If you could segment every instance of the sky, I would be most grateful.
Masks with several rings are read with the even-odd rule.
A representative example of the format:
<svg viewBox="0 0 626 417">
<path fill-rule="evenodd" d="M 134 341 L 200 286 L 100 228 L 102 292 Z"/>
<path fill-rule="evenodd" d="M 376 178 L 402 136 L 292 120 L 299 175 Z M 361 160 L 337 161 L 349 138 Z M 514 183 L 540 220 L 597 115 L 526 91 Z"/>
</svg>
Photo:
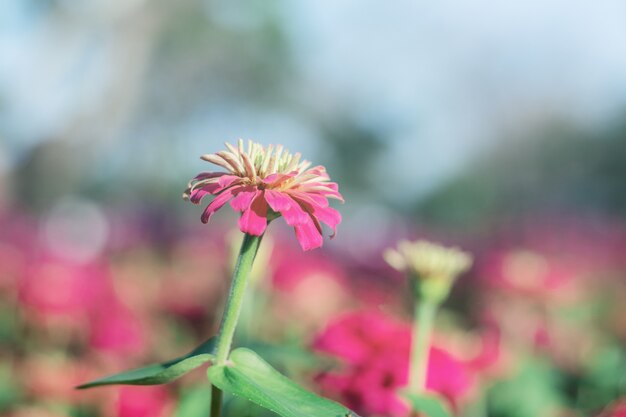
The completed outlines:
<svg viewBox="0 0 626 417">
<path fill-rule="evenodd" d="M 626 106 L 626 1 L 604 1 L 536 0 L 505 2 L 482 0 L 459 1 L 446 0 L 434 2 L 353 0 L 337 2 L 311 1 L 300 3 L 303 26 L 297 20 L 295 29 L 305 47 L 300 48 L 302 65 L 312 80 L 329 82 L 348 102 L 357 103 L 370 117 L 390 117 L 401 128 L 395 133 L 391 150 L 383 162 L 386 167 L 401 167 L 393 171 L 393 182 L 405 183 L 415 177 L 430 178 L 422 183 L 427 188 L 436 184 L 462 168 L 465 163 L 505 139 L 501 133 L 509 129 L 519 129 L 518 125 L 541 123 L 552 117 L 569 120 L 584 127 L 605 123 L 617 117 Z"/>
<path fill-rule="evenodd" d="M 534 0 L 507 2 L 480 0 L 431 2 L 355 0 L 333 1 L 305 0 L 298 2 L 278 2 L 302 82 L 313 90 L 319 85 L 334 93 L 334 106 L 348 108 L 361 120 L 395 127 L 388 132 L 389 149 L 374 169 L 384 170 L 391 194 L 411 184 L 409 199 L 426 192 L 462 170 L 467 163 L 509 138 L 502 132 L 527 130 L 553 119 L 563 119 L 584 127 L 596 127 L 614 120 L 626 106 L 626 3 L 622 0 L 581 1 L 563 0 Z M 78 9 L 74 2 L 62 2 L 74 17 L 64 21 L 50 19 L 41 9 L 27 7 L 23 0 L 4 0 L 0 10 L 0 170 L 9 168 L 20 154 L 40 141 L 53 138 L 86 109 L 102 101 L 118 73 L 105 64 L 115 57 L 115 22 L 150 2 L 142 0 L 89 0 Z M 190 137 L 200 145 L 206 128 L 215 134 L 234 132 L 241 120 L 253 120 L 242 133 L 284 138 L 292 148 L 319 153 L 314 131 L 302 121 L 273 111 L 242 106 L 212 113 Z M 228 25 L 254 24 L 253 15 L 240 12 L 231 2 L 213 1 L 207 9 Z M 121 119 L 119 129 L 108 132 L 112 137 L 123 133 L 124 123 Z M 240 1 L 242 8 L 254 1 Z"/>
</svg>

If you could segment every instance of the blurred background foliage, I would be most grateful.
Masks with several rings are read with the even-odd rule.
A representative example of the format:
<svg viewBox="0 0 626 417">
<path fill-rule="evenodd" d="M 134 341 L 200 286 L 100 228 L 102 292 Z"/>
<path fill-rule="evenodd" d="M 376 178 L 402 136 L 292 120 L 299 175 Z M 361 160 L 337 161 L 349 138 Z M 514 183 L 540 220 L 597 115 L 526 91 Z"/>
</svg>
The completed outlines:
<svg viewBox="0 0 626 417">
<path fill-rule="evenodd" d="M 406 283 L 383 266 L 379 252 L 401 238 L 423 236 L 462 244 L 477 255 L 477 269 L 459 283 L 447 308 L 451 319 L 442 320 L 445 333 L 458 327 L 480 339 L 487 311 L 503 318 L 504 344 L 517 370 L 481 377 L 480 395 L 464 395 L 459 412 L 470 417 L 596 415 L 624 394 L 626 328 L 623 322 L 626 176 L 626 4 L 620 0 L 595 3 L 560 0 L 495 3 L 484 0 L 433 3 L 357 1 L 209 0 L 4 0 L 0 6 L 0 414 L 15 416 L 191 416 L 204 414 L 206 395 L 197 377 L 163 391 L 120 390 L 84 397 L 70 393 L 72 385 L 105 372 L 178 354 L 215 328 L 229 267 L 227 232 L 235 217 L 222 212 L 208 228 L 199 226 L 199 212 L 179 198 L 189 178 L 208 167 L 197 158 L 241 137 L 266 144 L 279 143 L 326 167 L 346 198 L 339 236 L 309 262 L 293 254 L 292 241 L 276 232 L 276 251 L 287 253 L 267 261 L 266 281 L 254 306 L 269 321 L 256 329 L 242 326 L 242 339 L 301 382 L 341 400 L 346 399 L 316 379 L 315 372 L 333 366 L 310 352 L 311 343 L 338 314 L 353 309 L 377 309 L 389 316 L 407 317 Z M 503 251 L 515 258 L 521 248 L 539 252 L 547 264 L 576 271 L 557 292 L 547 281 L 538 287 L 495 291 L 482 281 L 491 254 Z M 33 290 L 32 280 L 55 287 L 72 302 L 53 300 Z M 260 410 L 231 398 L 231 415 L 260 415 Z M 67 316 L 88 316 L 87 324 L 67 323 Z M 48 262 L 68 272 L 48 277 Z M 51 373 L 70 375 L 57 388 Z M 108 293 L 111 284 L 114 302 L 92 293 Z M 573 288 L 575 302 L 560 299 Z M 101 323 L 108 314 L 114 327 L 115 331 Z M 553 339 L 549 349 L 544 346 L 547 331 Z M 89 307 L 73 298 L 90 300 Z"/>
</svg>

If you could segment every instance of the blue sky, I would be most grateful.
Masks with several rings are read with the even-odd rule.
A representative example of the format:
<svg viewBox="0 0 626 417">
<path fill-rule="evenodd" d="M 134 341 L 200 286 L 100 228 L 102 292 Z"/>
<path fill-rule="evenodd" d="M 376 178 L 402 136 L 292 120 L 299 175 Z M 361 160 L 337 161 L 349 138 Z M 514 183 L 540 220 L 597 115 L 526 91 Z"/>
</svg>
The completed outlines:
<svg viewBox="0 0 626 417">
<path fill-rule="evenodd" d="M 280 3 L 303 84 L 302 94 L 315 93 L 319 85 L 334 93 L 330 105 L 349 109 L 361 119 L 395 126 L 389 137 L 390 149 L 375 169 L 385 170 L 394 186 L 404 188 L 411 181 L 414 194 L 422 193 L 459 171 L 465 164 L 503 139 L 503 132 L 523 131 L 556 117 L 591 129 L 615 118 L 626 106 L 626 2 L 621 0 L 587 1 L 566 0 L 498 2 L 484 0 L 423 2 L 356 0 L 332 1 L 306 0 Z M 32 144 L 61 132 L 87 109 L 102 101 L 118 73 L 107 64 L 119 53 L 114 22 L 142 6 L 143 0 L 90 0 L 74 11 L 74 2 L 62 2 L 71 13 L 66 19 L 53 19 L 37 9 L 27 9 L 22 0 L 4 0 L 0 20 L 0 95 L 3 99 L 0 116 L 0 161 L 9 161 Z M 241 136 L 271 137 L 314 154 L 320 151 L 315 134 L 307 124 L 291 115 L 242 106 L 212 113 L 198 126 L 187 127 L 192 141 L 199 141 L 208 134 L 230 136 L 246 120 Z M 211 9 L 228 24 L 249 24 L 251 20 L 224 1 L 212 3 Z M 122 135 L 125 121 L 117 121 L 119 126 L 106 134 Z"/>
</svg>

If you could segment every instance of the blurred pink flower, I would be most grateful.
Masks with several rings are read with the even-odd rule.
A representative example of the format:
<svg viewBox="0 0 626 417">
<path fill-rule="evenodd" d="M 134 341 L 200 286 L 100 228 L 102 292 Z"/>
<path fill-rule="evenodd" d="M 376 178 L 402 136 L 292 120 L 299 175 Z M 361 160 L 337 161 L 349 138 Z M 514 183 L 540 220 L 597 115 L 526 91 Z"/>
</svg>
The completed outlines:
<svg viewBox="0 0 626 417">
<path fill-rule="evenodd" d="M 130 386 L 120 388 L 117 400 L 114 406 L 114 410 L 111 417 L 162 417 L 169 416 L 173 409 L 173 400 L 169 392 L 166 388 L 161 386 L 139 387 L 131 387 Z"/>
<path fill-rule="evenodd" d="M 478 352 L 475 356 L 470 359 L 468 363 L 471 368 L 483 374 L 488 374 L 499 373 L 498 367 L 502 366 L 503 353 L 502 344 L 502 332 L 498 325 L 494 323 L 486 323 L 481 330 L 479 335 L 480 341 Z"/>
<path fill-rule="evenodd" d="M 479 268 L 478 275 L 492 288 L 542 300 L 564 300 L 575 299 L 579 294 L 580 287 L 577 279 L 581 271 L 573 266 L 542 254 L 526 249 L 518 249 L 516 250 L 507 250 L 495 251 L 485 257 Z"/>
<path fill-rule="evenodd" d="M 242 232 L 257 236 L 263 235 L 267 225 L 267 219 L 279 215 L 283 216 L 288 225 L 293 226 L 298 240 L 303 250 L 308 250 L 320 247 L 323 243 L 321 222 L 327 224 L 335 233 L 337 225 L 341 222 L 341 216 L 337 210 L 329 207 L 328 198 L 343 200 L 336 183 L 332 183 L 323 165 L 310 168 L 311 163 L 306 160 L 302 161 L 299 153 L 291 154 L 280 145 L 275 148 L 271 145 L 266 148 L 250 140 L 245 150 L 243 140 L 239 140 L 237 148 L 227 143 L 228 150 L 202 156 L 202 159 L 224 168 L 228 172 L 203 172 L 193 178 L 183 196 L 198 205 L 207 194 L 215 196 L 202 215 L 202 222 L 206 224 L 214 213 L 229 201 L 233 209 L 242 213 L 239 222 L 239 227 Z"/>
<path fill-rule="evenodd" d="M 304 337 L 309 338 L 321 328 L 329 320 L 341 313 L 354 308 L 359 301 L 350 287 L 344 268 L 323 252 L 311 254 L 306 254 L 298 249 L 288 245 L 281 245 L 274 253 L 270 264 L 274 266 L 274 271 L 272 275 L 273 293 L 272 309 L 280 328 L 296 331 Z"/>
<path fill-rule="evenodd" d="M 29 260 L 30 264 L 25 273 L 20 283 L 19 298 L 23 306 L 42 318 L 62 318 L 74 321 L 84 321 L 93 313 L 109 303 L 113 296 L 111 283 L 108 268 L 98 263 L 85 264 L 79 264 L 50 257 L 39 259 Z"/>
<path fill-rule="evenodd" d="M 142 323 L 141 318 L 123 306 L 115 305 L 110 305 L 104 314 L 98 316 L 92 323 L 90 342 L 91 347 L 100 351 L 122 355 L 139 354 L 143 353 L 147 345 L 148 333 Z"/>
<path fill-rule="evenodd" d="M 546 249 L 542 253 L 533 249 L 542 246 L 535 242 L 532 250 L 526 249 L 502 250 L 494 251 L 487 255 L 480 266 L 478 272 L 486 286 L 480 294 L 482 303 L 502 331 L 507 345 L 516 348 L 510 352 L 541 352 L 548 355 L 559 366 L 574 372 L 584 365 L 597 340 L 597 336 L 590 324 L 591 317 L 583 316 L 576 320 L 569 319 L 572 309 L 595 303 L 594 297 L 597 293 L 599 280 L 586 279 L 596 269 L 580 255 L 578 259 L 572 259 L 557 251 Z M 543 246 L 547 247 L 552 245 L 544 242 Z"/>
<path fill-rule="evenodd" d="M 315 349 L 342 358 L 346 365 L 342 371 L 319 375 L 318 381 L 324 390 L 334 395 L 347 406 L 365 414 L 371 414 L 404 417 L 409 409 L 397 394 L 408 382 L 408 366 L 411 338 L 410 325 L 392 320 L 379 312 L 358 312 L 346 315 L 334 321 L 318 336 L 314 343 Z M 446 397 L 454 406 L 477 384 L 470 364 L 463 362 L 444 349 L 432 345 L 430 352 L 427 380 L 427 388 Z"/>
<path fill-rule="evenodd" d="M 271 263 L 275 265 L 272 281 L 274 287 L 280 291 L 289 292 L 293 291 L 301 282 L 311 277 L 315 278 L 319 277 L 331 279 L 341 285 L 346 285 L 347 281 L 343 268 L 327 256 L 313 254 L 309 255 L 300 254 L 286 245 L 284 245 L 278 250 L 274 251 L 274 256 Z"/>
<path fill-rule="evenodd" d="M 579 271 L 588 271 L 595 272 L 614 268 L 616 266 L 623 266 L 625 260 L 623 255 L 626 244 L 626 226 L 621 218 L 616 218 L 609 216 L 597 216 L 565 215 L 561 213 L 558 218 L 551 216 L 542 218 L 532 217 L 528 219 L 516 233 L 517 239 L 523 241 L 525 245 L 532 248 L 538 252 L 558 257 Z"/>
</svg>

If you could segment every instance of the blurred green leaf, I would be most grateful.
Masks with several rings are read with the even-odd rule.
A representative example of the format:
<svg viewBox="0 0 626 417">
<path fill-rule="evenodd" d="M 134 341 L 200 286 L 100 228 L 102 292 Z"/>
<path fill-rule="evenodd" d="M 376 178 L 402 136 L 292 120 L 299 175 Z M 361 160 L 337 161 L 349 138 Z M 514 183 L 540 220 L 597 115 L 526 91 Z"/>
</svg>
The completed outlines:
<svg viewBox="0 0 626 417">
<path fill-rule="evenodd" d="M 273 344 L 275 343 L 266 343 L 255 341 L 244 346 L 260 355 L 266 361 L 280 372 L 288 373 L 306 370 L 316 370 L 322 368 L 326 368 L 336 363 L 336 359 L 334 358 L 320 356 L 301 346 L 291 343 Z"/>
<path fill-rule="evenodd" d="M 596 352 L 590 360 L 584 374 L 578 383 L 576 394 L 576 405 L 588 413 L 602 408 L 608 404 L 614 401 L 626 391 L 626 351 L 622 346 L 616 345 L 607 345 Z"/>
<path fill-rule="evenodd" d="M 421 394 L 421 395 L 410 393 L 404 393 L 403 396 L 409 400 L 413 409 L 418 412 L 426 414 L 429 417 L 451 417 L 452 415 L 444 403 L 442 399 L 435 395 L 429 394 Z"/>
<path fill-rule="evenodd" d="M 210 414 L 211 400 L 211 386 L 207 384 L 191 389 L 183 393 L 182 397 L 177 407 L 174 417 L 205 417 Z"/>
<path fill-rule="evenodd" d="M 488 394 L 489 415 L 513 417 L 532 417 L 543 416 L 562 408 L 565 402 L 562 392 L 563 377 L 553 365 L 546 361 L 537 359 L 528 359 L 520 368 L 518 374 L 509 379 L 496 383 L 490 390 Z"/>
<path fill-rule="evenodd" d="M 211 382 L 222 390 L 244 398 L 284 417 L 358 417 L 354 412 L 335 402 L 318 396 L 304 389 L 278 372 L 250 349 L 240 348 L 232 352 L 228 364 L 221 366 L 213 366 L 209 368 L 208 375 Z"/>
<path fill-rule="evenodd" d="M 11 368 L 8 363 L 2 363 L 0 366 L 0 412 L 7 411 L 14 404 L 19 401 L 21 394 L 19 391 L 15 376 L 13 373 Z"/>
<path fill-rule="evenodd" d="M 0 348 L 7 346 L 13 346 L 19 342 L 17 339 L 20 333 L 17 329 L 18 324 L 18 320 L 16 313 L 18 310 L 13 304 L 3 299 L 0 308 Z"/>
<path fill-rule="evenodd" d="M 276 417 L 276 414 L 256 404 L 251 402 L 244 398 L 233 395 L 229 393 L 225 393 L 222 411 L 222 417 Z"/>
<path fill-rule="evenodd" d="M 211 338 L 188 354 L 173 360 L 159 364 L 150 365 L 145 367 L 121 373 L 106 377 L 78 386 L 77 389 L 83 389 L 107 385 L 156 385 L 170 382 L 178 378 L 188 372 L 206 363 L 214 358 L 213 352 L 215 343 L 215 338 Z"/>
</svg>

